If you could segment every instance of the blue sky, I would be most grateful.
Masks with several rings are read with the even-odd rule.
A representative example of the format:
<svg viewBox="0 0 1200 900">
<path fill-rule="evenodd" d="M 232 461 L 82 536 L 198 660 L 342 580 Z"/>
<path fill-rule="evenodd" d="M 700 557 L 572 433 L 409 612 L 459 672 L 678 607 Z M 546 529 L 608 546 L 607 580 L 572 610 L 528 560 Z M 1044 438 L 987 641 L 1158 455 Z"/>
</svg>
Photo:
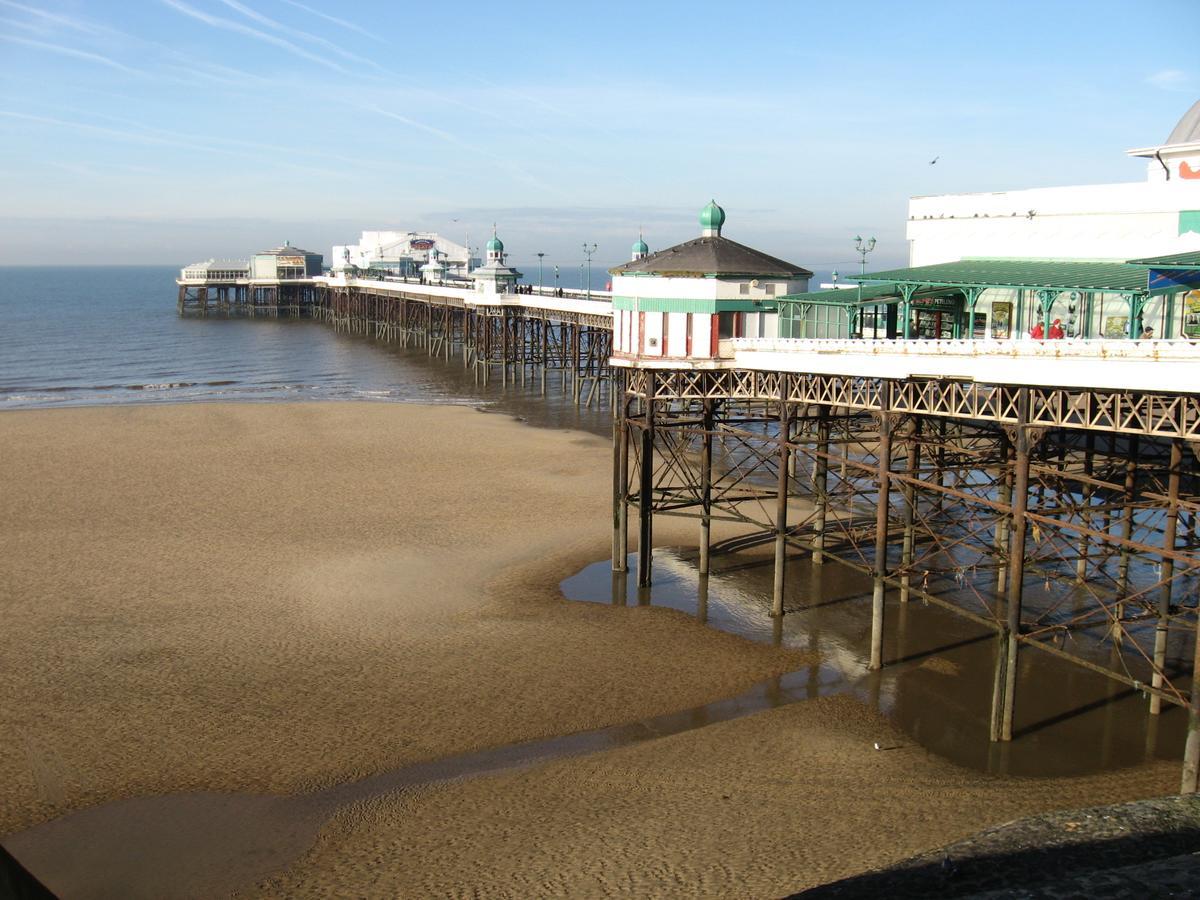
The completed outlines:
<svg viewBox="0 0 1200 900">
<path fill-rule="evenodd" d="M 578 265 L 580 243 L 598 243 L 597 264 L 623 261 L 640 225 L 653 249 L 695 236 L 699 208 L 712 196 L 728 210 L 727 235 L 817 270 L 853 266 L 853 235 L 876 236 L 875 266 L 903 265 L 906 200 L 912 195 L 1142 179 L 1145 166 L 1122 151 L 1160 142 L 1200 93 L 1200 15 L 1194 0 L 1123 2 L 810 2 L 474 3 L 414 5 L 324 0 L 0 0 L 0 263 L 183 263 L 210 256 L 236 256 L 284 241 L 325 252 L 367 228 L 428 228 L 479 244 L 495 221 L 515 262 L 528 268 L 538 250 L 565 266 Z"/>
</svg>

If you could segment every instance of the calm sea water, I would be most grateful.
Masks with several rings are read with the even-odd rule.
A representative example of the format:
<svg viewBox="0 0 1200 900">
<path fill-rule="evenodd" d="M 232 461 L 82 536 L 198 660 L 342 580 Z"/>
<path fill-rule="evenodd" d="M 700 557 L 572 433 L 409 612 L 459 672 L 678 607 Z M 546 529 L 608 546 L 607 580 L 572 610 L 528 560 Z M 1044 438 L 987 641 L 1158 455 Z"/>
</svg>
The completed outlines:
<svg viewBox="0 0 1200 900">
<path fill-rule="evenodd" d="M 553 386 L 546 399 L 535 391 L 478 386 L 457 355 L 446 361 L 429 358 L 422 349 L 406 350 L 362 337 L 335 334 L 329 326 L 308 320 L 180 318 L 176 310 L 176 268 L 166 267 L 0 267 L 0 410 L 15 408 L 202 401 L 361 400 L 482 406 L 510 413 L 538 425 L 581 428 L 602 433 L 610 427 L 607 410 L 579 410 Z"/>
</svg>

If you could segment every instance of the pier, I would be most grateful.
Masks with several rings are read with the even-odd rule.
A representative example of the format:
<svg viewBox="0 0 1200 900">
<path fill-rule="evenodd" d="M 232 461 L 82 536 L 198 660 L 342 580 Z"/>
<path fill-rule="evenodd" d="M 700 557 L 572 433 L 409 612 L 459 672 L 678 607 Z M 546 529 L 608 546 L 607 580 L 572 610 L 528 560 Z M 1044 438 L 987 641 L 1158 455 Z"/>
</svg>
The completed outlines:
<svg viewBox="0 0 1200 900">
<path fill-rule="evenodd" d="M 1200 368 L 1200 349 L 1188 341 L 1095 341 L 1059 346 L 1035 342 L 733 340 L 720 368 L 615 357 L 618 404 L 614 427 L 613 570 L 625 571 L 631 514 L 636 521 L 637 583 L 649 587 L 655 516 L 689 516 L 696 521 L 700 577 L 709 573 L 716 527 L 741 537 L 737 546 L 773 545 L 772 615 L 785 616 L 789 563 L 846 566 L 872 582 L 869 667 L 881 668 L 889 610 L 912 601 L 938 605 L 992 631 L 996 637 L 990 738 L 1010 742 L 1020 713 L 1020 656 L 1029 649 L 1044 652 L 1117 681 L 1145 696 L 1149 714 L 1148 747 L 1154 747 L 1155 719 L 1171 704 L 1188 709 L 1189 723 L 1181 791 L 1195 793 L 1200 769 L 1200 693 L 1190 685 L 1197 663 L 1197 574 L 1200 569 L 1200 394 L 1189 374 Z M 1103 642 L 1112 647 L 1112 665 L 1100 664 L 1091 650 Z"/>
<path fill-rule="evenodd" d="M 698 570 L 704 579 L 717 553 L 766 552 L 774 573 L 769 610 L 779 620 L 788 613 L 789 566 L 844 566 L 870 581 L 869 669 L 886 667 L 885 635 L 895 607 L 914 602 L 939 606 L 994 634 L 989 737 L 1001 746 L 1020 733 L 1021 659 L 1028 650 L 1044 653 L 1112 680 L 1146 699 L 1148 752 L 1156 747 L 1159 717 L 1172 706 L 1187 709 L 1188 727 L 1181 791 L 1200 789 L 1200 693 L 1191 683 L 1200 662 L 1197 603 L 1200 562 L 1200 346 L 1188 338 L 1138 340 L 1153 310 L 1165 335 L 1184 331 L 1182 295 L 1195 280 L 1196 260 L 1169 260 L 1181 277 L 1158 283 L 1160 260 L 1092 266 L 1084 283 L 1069 263 L 1021 267 L 1041 279 L 1018 289 L 964 263 L 955 282 L 926 285 L 963 338 L 918 339 L 905 326 L 916 293 L 885 288 L 815 297 L 845 309 L 818 322 L 842 337 L 778 337 L 780 321 L 802 321 L 791 307 L 805 299 L 808 271 L 723 238 L 724 212 L 712 202 L 701 213 L 702 237 L 652 255 L 639 239 L 631 262 L 614 270 L 614 292 L 543 292 L 518 284 L 498 239 L 489 242 L 489 267 L 475 283 L 339 273 L 263 281 L 226 272 L 200 286 L 180 279 L 180 314 L 306 315 L 348 334 L 394 343 L 470 367 L 478 383 L 569 392 L 576 404 L 610 404 L 613 414 L 612 569 L 624 573 L 631 545 L 636 547 L 637 584 L 650 587 L 656 516 L 684 516 L 696 520 Z M 1035 298 L 1037 315 L 1045 320 L 1060 300 L 1122 311 L 1126 336 L 1049 340 L 981 338 L 973 325 L 979 309 L 1002 309 L 1006 297 Z M 864 309 L 894 302 L 903 307 L 883 339 L 861 337 Z M 889 285 L 914 279 L 929 281 L 923 269 L 889 272 Z"/>
</svg>

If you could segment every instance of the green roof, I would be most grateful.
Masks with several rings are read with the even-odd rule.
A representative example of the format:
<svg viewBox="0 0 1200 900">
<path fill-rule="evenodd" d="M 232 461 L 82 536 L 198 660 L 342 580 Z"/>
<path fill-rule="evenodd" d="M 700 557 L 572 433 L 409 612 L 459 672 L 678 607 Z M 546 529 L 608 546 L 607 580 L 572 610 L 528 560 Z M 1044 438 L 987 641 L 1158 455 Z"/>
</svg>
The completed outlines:
<svg viewBox="0 0 1200 900">
<path fill-rule="evenodd" d="M 864 285 L 859 289 L 853 287 L 841 289 L 837 289 L 781 295 L 775 298 L 779 302 L 791 302 L 824 305 L 857 305 L 860 301 L 866 301 L 886 296 L 890 297 L 898 294 L 894 284 L 890 284 Z"/>
<path fill-rule="evenodd" d="M 1139 259 L 1127 261 L 1131 264 L 1145 266 L 1153 268 L 1162 268 L 1185 269 L 1200 268 L 1200 251 L 1193 251 Z"/>
<path fill-rule="evenodd" d="M 904 286 L 997 287 L 1117 292 L 1131 294 L 1148 294 L 1149 267 L 1130 263 L 1023 259 L 968 259 L 961 261 L 871 273 L 855 279 L 865 282 L 889 282 Z"/>
</svg>

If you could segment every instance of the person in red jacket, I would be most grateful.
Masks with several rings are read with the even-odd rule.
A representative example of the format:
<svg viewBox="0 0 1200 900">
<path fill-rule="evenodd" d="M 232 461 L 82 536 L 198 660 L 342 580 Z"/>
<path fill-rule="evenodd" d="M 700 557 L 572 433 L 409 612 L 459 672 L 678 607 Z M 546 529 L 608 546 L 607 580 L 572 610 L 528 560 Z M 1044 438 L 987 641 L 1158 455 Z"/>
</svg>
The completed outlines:
<svg viewBox="0 0 1200 900">
<path fill-rule="evenodd" d="M 1030 338 L 1037 340 L 1043 340 L 1045 335 L 1042 321 L 1038 321 L 1033 327 L 1030 332 Z"/>
<path fill-rule="evenodd" d="M 1053 340 L 1062 339 L 1065 337 L 1065 332 L 1061 324 L 1061 320 L 1056 318 L 1051 325 L 1048 337 Z"/>
</svg>

